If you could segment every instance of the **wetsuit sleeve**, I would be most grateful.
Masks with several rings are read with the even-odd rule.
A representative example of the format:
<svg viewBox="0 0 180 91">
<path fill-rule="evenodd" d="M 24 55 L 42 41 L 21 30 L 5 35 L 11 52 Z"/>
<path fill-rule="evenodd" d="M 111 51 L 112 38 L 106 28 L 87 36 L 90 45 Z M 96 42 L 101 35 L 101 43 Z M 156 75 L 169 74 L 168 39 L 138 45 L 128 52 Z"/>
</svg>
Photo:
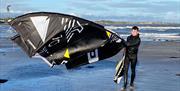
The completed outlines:
<svg viewBox="0 0 180 91">
<path fill-rule="evenodd" d="M 126 47 L 128 47 L 139 46 L 141 41 L 140 38 L 138 38 L 134 41 L 129 41 L 129 37 L 127 38 Z"/>
</svg>

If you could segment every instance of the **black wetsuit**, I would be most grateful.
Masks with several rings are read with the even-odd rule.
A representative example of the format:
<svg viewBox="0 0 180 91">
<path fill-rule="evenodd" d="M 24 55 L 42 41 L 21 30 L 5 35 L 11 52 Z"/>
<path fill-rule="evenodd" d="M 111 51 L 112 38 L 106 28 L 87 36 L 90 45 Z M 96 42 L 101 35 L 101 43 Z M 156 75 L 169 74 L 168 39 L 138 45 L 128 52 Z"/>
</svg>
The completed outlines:
<svg viewBox="0 0 180 91">
<path fill-rule="evenodd" d="M 131 80 L 130 84 L 132 87 L 135 77 L 135 73 L 137 72 L 135 72 L 137 60 L 138 49 L 141 41 L 139 35 L 135 36 L 130 35 L 130 36 L 127 37 L 127 42 L 125 42 L 126 50 L 125 62 L 124 69 L 124 88 L 126 88 L 128 80 L 128 73 L 129 63 L 131 63 L 131 72 L 132 70 L 131 75 Z"/>
</svg>

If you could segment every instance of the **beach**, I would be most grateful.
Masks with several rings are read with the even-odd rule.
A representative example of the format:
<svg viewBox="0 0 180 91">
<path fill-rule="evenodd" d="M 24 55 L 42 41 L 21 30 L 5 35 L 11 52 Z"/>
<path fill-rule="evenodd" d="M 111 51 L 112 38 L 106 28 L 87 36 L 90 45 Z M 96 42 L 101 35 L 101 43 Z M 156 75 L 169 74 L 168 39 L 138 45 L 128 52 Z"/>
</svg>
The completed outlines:
<svg viewBox="0 0 180 91">
<path fill-rule="evenodd" d="M 115 68 L 117 63 L 122 57 L 123 50 L 117 54 L 113 57 L 95 63 L 82 66 L 74 69 L 68 70 L 66 69 L 65 65 L 57 65 L 51 68 L 41 59 L 29 58 L 22 49 L 10 40 L 10 36 L 11 37 L 16 34 L 13 29 L 6 25 L 0 25 L 0 80 L 6 80 L 6 82 L 0 84 L 0 91 L 120 91 L 123 84 L 123 79 L 120 84 L 114 84 L 113 80 L 115 72 Z M 155 25 L 141 26 L 141 34 L 140 36 L 142 41 L 139 50 L 137 67 L 135 83 L 135 87 L 134 91 L 178 91 L 180 88 L 180 40 L 179 31 L 180 27 L 176 26 L 168 25 L 169 26 Z M 122 26 L 107 26 L 112 30 L 116 32 L 125 39 L 129 35 L 130 25 L 124 25 Z M 130 69 L 129 71 L 129 79 L 130 77 Z M 131 90 L 128 87 L 127 91 Z"/>
<path fill-rule="evenodd" d="M 18 47 L 12 42 L 8 39 L 0 39 L 1 46 L 0 55 L 0 79 L 5 79 L 8 81 L 4 83 L 0 83 L 0 91 L 120 91 L 122 85 L 122 81 L 118 85 L 113 82 L 113 78 L 114 76 L 116 63 L 122 58 L 122 51 L 114 57 L 91 64 L 79 67 L 71 70 L 67 70 L 64 65 L 58 65 L 52 68 L 51 68 L 40 59 L 34 59 L 30 58 Z M 136 77 L 135 82 L 135 89 L 132 91 L 178 91 L 180 88 L 180 47 L 180 42 L 168 41 L 162 41 L 164 42 L 158 41 L 144 42 L 142 41 L 139 51 Z"/>
<path fill-rule="evenodd" d="M 0 91 L 180 91 L 180 0 L 127 0 L 75 0 L 48 0 L 44 1 L 32 0 L 0 0 Z M 131 74 L 131 64 L 129 65 L 127 90 L 123 90 L 124 82 L 123 76 L 119 84 L 118 85 L 114 79 L 117 72 L 119 73 L 120 69 L 116 70 L 117 63 L 123 63 L 124 54 L 126 50 L 123 49 L 119 51 L 121 47 L 125 46 L 129 49 L 127 53 L 136 53 L 137 49 L 136 45 L 140 38 L 140 45 L 138 50 L 138 54 L 134 84 L 134 88 L 130 86 Z M 133 55 L 128 58 L 134 58 Z M 121 64 L 119 68 L 123 68 L 122 65 Z M 76 68 L 69 69 L 74 66 Z M 134 36 L 133 38 L 127 36 Z M 129 48 L 133 46 L 135 48 Z"/>
</svg>

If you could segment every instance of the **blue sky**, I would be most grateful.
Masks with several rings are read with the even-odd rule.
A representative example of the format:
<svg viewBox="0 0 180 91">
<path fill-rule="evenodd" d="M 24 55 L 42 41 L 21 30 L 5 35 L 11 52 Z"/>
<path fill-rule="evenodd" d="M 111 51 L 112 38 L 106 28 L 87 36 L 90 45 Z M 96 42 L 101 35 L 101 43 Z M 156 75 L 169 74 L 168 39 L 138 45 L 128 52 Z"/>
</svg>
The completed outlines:
<svg viewBox="0 0 180 91">
<path fill-rule="evenodd" d="M 70 14 L 92 20 L 108 20 L 123 21 L 142 22 L 146 21 L 159 22 L 167 22 L 180 23 L 180 0 L 0 0 L 0 7 L 1 17 L 3 17 L 13 15 L 18 15 L 31 12 L 37 12 L 41 11 L 56 12 Z M 10 14 L 6 14 L 7 10 L 6 9 L 7 5 L 11 5 L 10 10 Z"/>
</svg>

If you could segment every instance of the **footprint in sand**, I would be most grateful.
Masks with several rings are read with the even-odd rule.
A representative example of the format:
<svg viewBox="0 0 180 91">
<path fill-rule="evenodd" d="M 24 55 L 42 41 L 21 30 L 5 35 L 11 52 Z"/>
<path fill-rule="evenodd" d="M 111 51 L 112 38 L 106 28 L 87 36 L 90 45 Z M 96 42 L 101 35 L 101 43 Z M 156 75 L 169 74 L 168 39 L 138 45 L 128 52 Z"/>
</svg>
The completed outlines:
<svg viewBox="0 0 180 91">
<path fill-rule="evenodd" d="M 0 84 L 4 83 L 8 81 L 7 79 L 0 79 Z"/>
</svg>

